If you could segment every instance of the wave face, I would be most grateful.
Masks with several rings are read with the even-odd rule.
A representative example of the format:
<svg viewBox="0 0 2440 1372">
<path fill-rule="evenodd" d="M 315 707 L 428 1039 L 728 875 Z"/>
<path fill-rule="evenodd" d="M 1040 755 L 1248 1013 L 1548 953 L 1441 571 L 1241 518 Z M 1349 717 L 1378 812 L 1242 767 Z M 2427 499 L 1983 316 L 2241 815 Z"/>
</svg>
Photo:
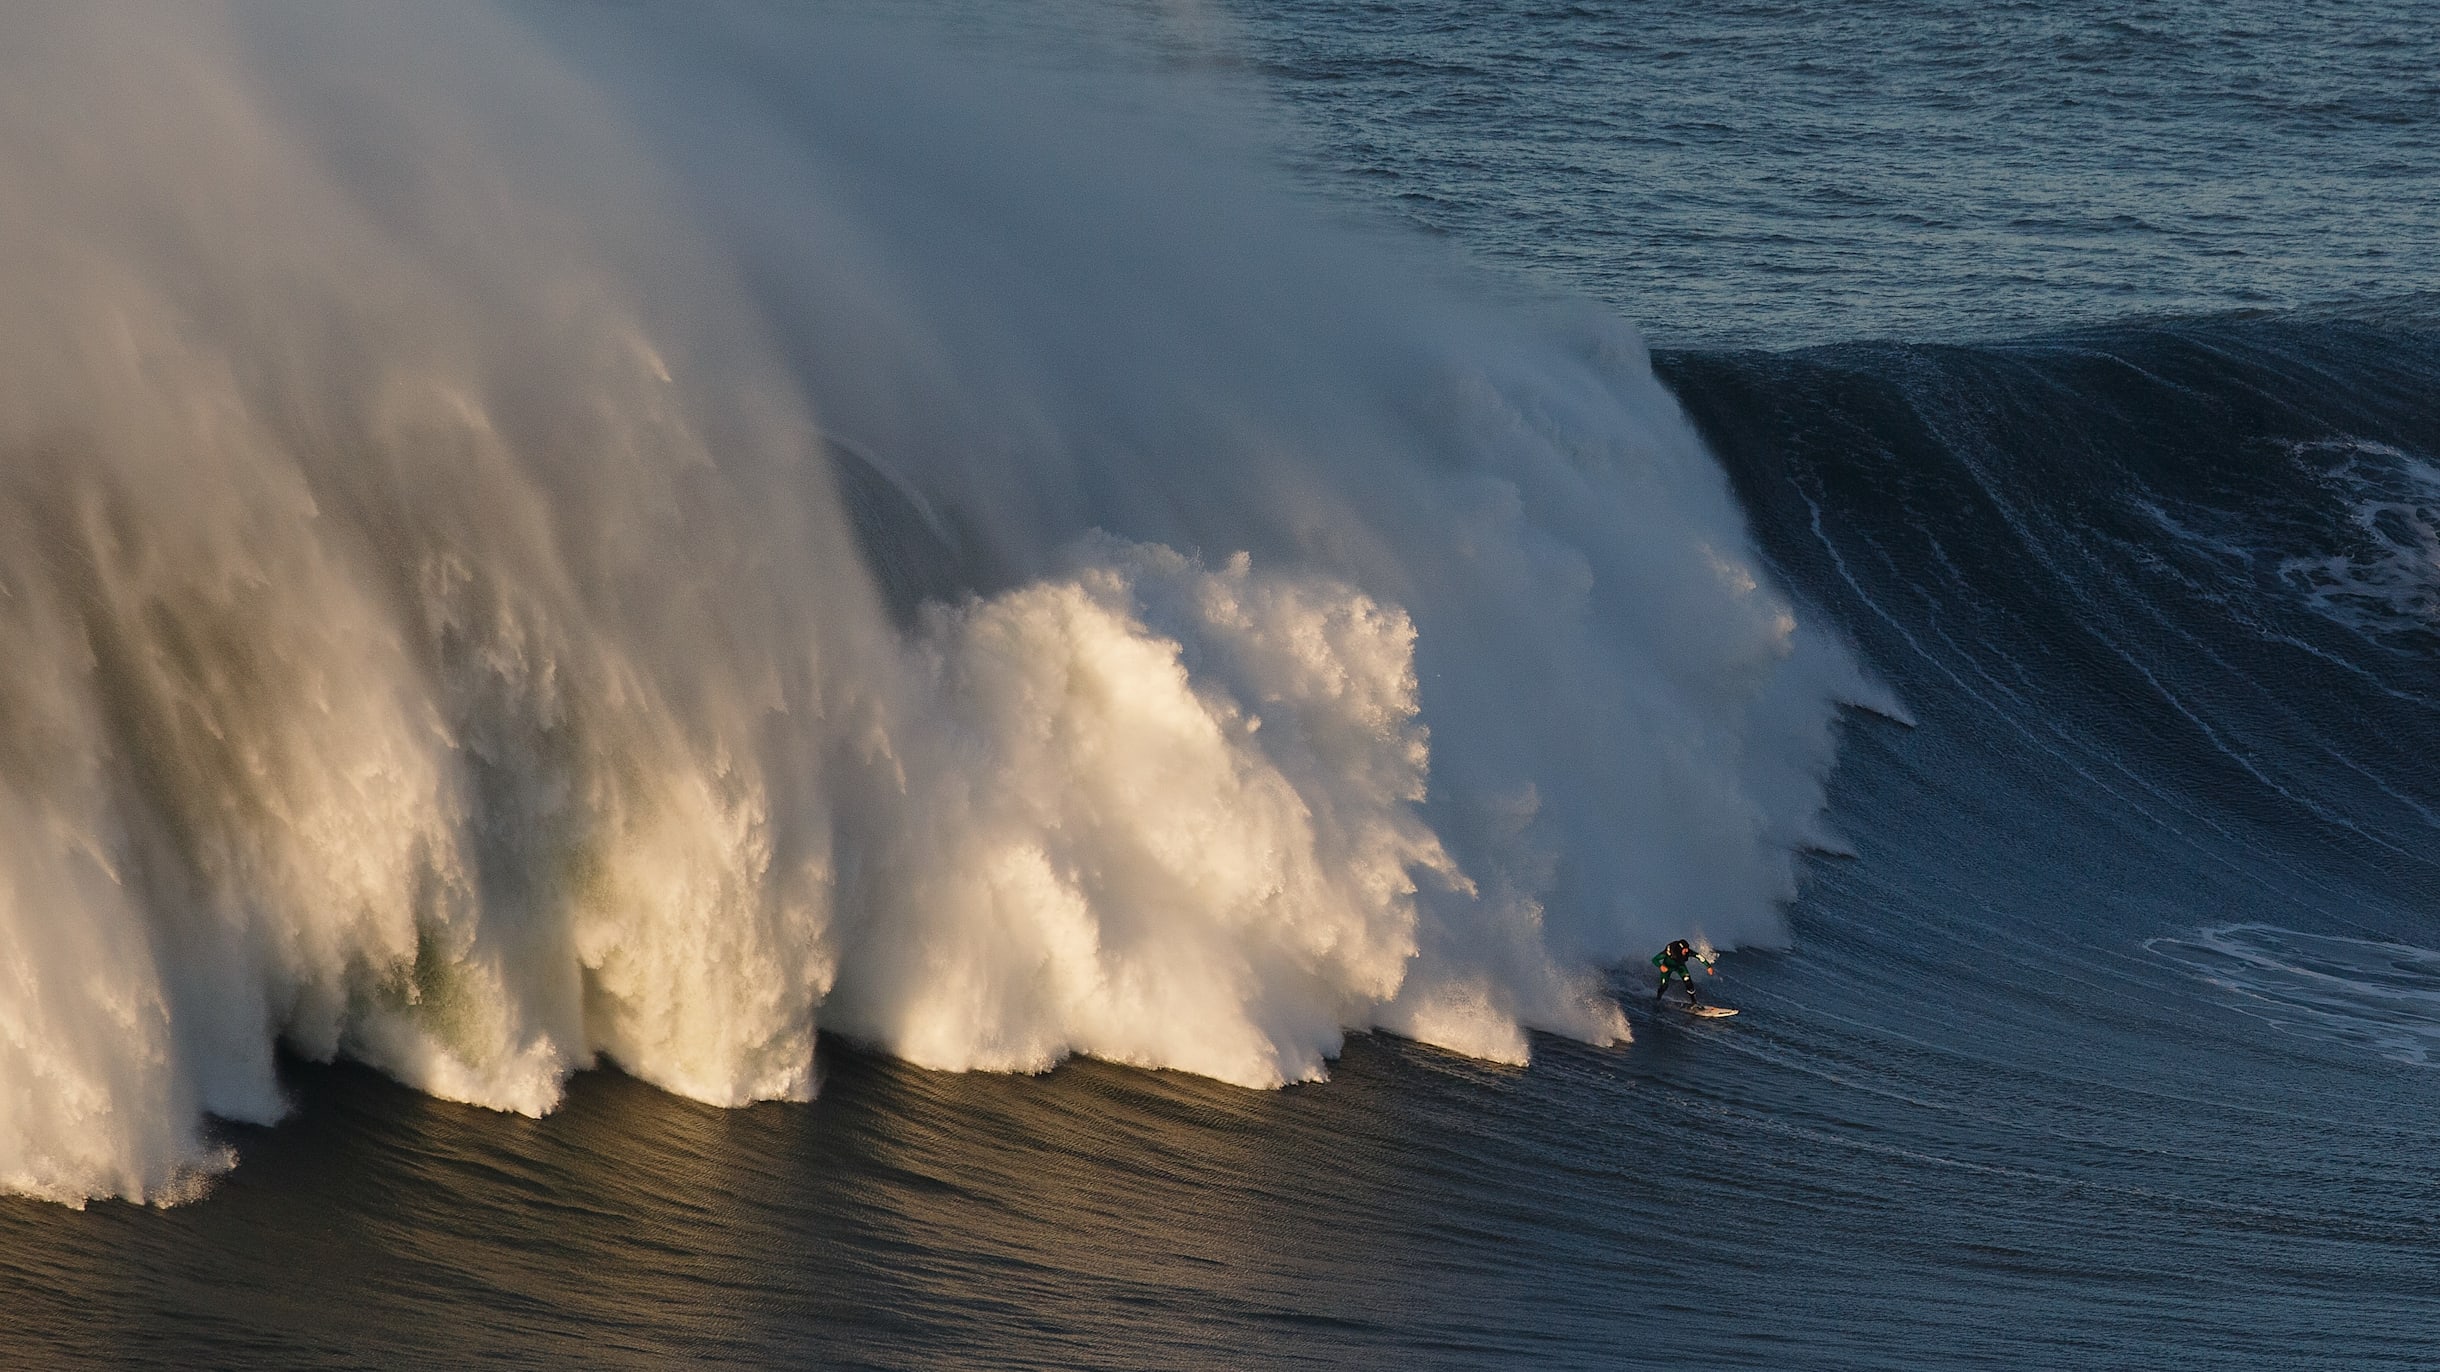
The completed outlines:
<svg viewBox="0 0 2440 1372">
<path fill-rule="evenodd" d="M 2440 814 L 2426 748 L 2436 707 L 2429 667 L 2440 644 L 2439 429 L 2431 407 L 2440 361 L 2430 326 L 2411 311 L 2353 317 L 2234 318 L 2124 326 L 1999 347 L 1855 346 L 1773 357 L 1684 356 L 1666 369 L 1720 445 L 1779 568 L 1840 621 L 1911 703 L 1994 769 L 2083 795 L 2101 831 L 2151 831 L 2228 870 L 2357 889 L 2376 907 L 2418 903 L 2438 870 L 2429 835 Z"/>
<path fill-rule="evenodd" d="M 1727 1336 L 1766 1364 L 1792 1334 L 1824 1366 L 1884 1366 L 1893 1346 L 1930 1365 L 2057 1364 L 2097 1345 L 2135 1365 L 2169 1365 L 2211 1348 L 2243 1362 L 2413 1366 L 2434 1312 L 2428 1288 L 2398 1278 L 2389 1255 L 2429 1222 L 2435 956 L 2440 714 L 2431 466 L 2440 449 L 2440 338 L 2427 311 L 2370 306 L 2344 313 L 2151 322 L 1976 346 L 1849 345 L 1790 354 L 1664 354 L 1657 364 L 1729 467 L 1770 564 L 1798 600 L 1838 626 L 1910 709 L 1916 728 L 1859 725 L 1844 742 L 1830 810 L 1859 859 L 1811 865 L 1789 954 L 1738 967 L 1737 993 L 1755 1021 L 1684 1087 L 1697 1102 L 1723 1101 L 1713 1146 L 1751 1146 L 1755 1173 L 1723 1183 L 1706 1235 L 1729 1251 L 1800 1251 L 1763 1286 L 1720 1271 L 1680 1295 L 1735 1293 L 1771 1304 Z"/>
<path fill-rule="evenodd" d="M 571 1073 L 604 1058 L 664 1089 L 717 1104 L 814 1095 L 816 1031 L 840 1032 L 929 1067 L 1036 1071 L 1074 1053 L 1266 1086 L 1318 1077 L 1348 1031 L 1379 1028 L 1492 1059 L 1523 1061 L 1528 1027 L 1603 1043 L 1627 1029 L 1592 969 L 1684 931 L 1721 945 L 1782 942 L 1795 848 L 1816 843 L 1835 698 L 1870 691 L 1768 583 L 1726 482 L 1622 325 L 1488 312 L 1289 206 L 1206 128 L 1216 106 L 1113 78 L 1087 97 L 926 57 L 881 25 L 775 30 L 750 13 L 674 20 L 462 4 L 325 10 L 201 5 L 11 11 L 0 37 L 0 850 L 0 1187 L 57 1200 L 182 1198 L 233 1159 L 208 1121 L 279 1118 L 276 1052 L 359 1059 L 428 1094 L 528 1114 L 551 1110 Z"/>
</svg>

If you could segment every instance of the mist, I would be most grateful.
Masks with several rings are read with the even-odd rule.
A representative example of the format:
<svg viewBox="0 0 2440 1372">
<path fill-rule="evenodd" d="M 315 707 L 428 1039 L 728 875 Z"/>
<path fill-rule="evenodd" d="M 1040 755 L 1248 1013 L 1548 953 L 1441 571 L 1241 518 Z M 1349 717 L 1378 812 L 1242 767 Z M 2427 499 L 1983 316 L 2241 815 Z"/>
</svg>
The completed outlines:
<svg viewBox="0 0 2440 1372">
<path fill-rule="evenodd" d="M 1349 1032 L 1382 1031 L 1521 1064 L 1536 1030 L 1607 1044 L 1628 1033 L 1602 972 L 1682 934 L 1721 948 L 1782 942 L 1796 849 L 1816 843 L 1837 701 L 1876 698 L 1843 652 L 1769 584 L 1729 489 L 1624 323 L 1588 306 L 1495 304 L 1434 249 L 1325 217 L 1266 168 L 1254 109 L 1129 28 L 1035 33 L 1018 55 L 909 16 L 432 4 L 401 8 L 196 4 L 11 9 L 0 28 L 0 1187 L 64 1202 L 185 1199 L 235 1161 L 209 1121 L 281 1118 L 277 1052 L 361 1060 L 428 1094 L 527 1115 L 551 1110 L 569 1074 L 605 1060 L 664 1089 L 724 1106 L 816 1095 L 816 1033 L 838 1033 L 938 1070 L 1043 1071 L 1075 1053 L 1266 1088 L 1320 1079 Z"/>
</svg>

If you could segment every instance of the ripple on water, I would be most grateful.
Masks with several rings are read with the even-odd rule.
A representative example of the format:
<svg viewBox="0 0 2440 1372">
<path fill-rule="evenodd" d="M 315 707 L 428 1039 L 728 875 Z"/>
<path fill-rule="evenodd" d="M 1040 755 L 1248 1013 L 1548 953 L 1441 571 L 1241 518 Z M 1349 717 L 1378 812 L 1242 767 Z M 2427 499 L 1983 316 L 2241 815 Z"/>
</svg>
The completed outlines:
<svg viewBox="0 0 2440 1372">
<path fill-rule="evenodd" d="M 2364 1049 L 2393 1061 L 2422 1066 L 2440 1065 L 2440 951 L 2402 944 L 2298 932 L 2264 924 L 2208 926 L 2191 934 L 2147 940 L 2146 948 L 2231 996 L 2231 1007 L 2286 1031 Z"/>
</svg>

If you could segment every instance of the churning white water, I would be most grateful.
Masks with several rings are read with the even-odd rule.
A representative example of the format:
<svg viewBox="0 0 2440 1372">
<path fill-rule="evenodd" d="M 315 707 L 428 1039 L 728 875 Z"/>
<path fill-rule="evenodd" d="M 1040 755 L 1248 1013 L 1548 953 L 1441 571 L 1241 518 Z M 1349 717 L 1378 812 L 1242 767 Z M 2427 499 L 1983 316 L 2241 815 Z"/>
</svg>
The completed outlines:
<svg viewBox="0 0 2440 1372">
<path fill-rule="evenodd" d="M 206 1118 L 277 1119 L 276 1048 L 361 1059 L 426 1092 L 510 1111 L 549 1111 L 569 1074 L 603 1057 L 664 1088 L 717 1103 L 812 1096 L 817 1026 L 941 1069 L 1040 1070 L 1076 1052 L 1262 1087 L 1318 1078 L 1347 1031 L 1381 1028 L 1475 1055 L 1523 1062 L 1528 1027 L 1604 1042 L 1626 1033 L 1596 970 L 1682 932 L 1726 946 L 1774 939 L 1832 754 L 1832 699 L 1866 689 L 1764 581 L 1725 483 L 1619 323 L 1475 307 L 1381 244 L 1300 211 L 1150 84 L 1118 102 L 935 54 L 887 27 L 699 15 L 674 32 L 590 10 L 200 4 L 10 7 L 0 18 L 0 1187 L 47 1197 L 176 1199 L 229 1162 Z"/>
</svg>

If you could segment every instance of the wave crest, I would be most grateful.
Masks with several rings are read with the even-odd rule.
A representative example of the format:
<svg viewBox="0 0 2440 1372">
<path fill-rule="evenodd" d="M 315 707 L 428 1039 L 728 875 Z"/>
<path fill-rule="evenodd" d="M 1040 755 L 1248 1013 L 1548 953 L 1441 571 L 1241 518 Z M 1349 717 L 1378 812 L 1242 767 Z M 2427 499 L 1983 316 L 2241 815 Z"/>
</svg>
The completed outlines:
<svg viewBox="0 0 2440 1372">
<path fill-rule="evenodd" d="M 1605 1042 L 1626 1032 L 1597 969 L 1669 935 L 1772 942 L 1831 757 L 1830 699 L 1857 679 L 1761 577 L 1725 484 L 1621 325 L 1485 313 L 1284 203 L 1246 168 L 1196 160 L 1150 131 L 1119 139 L 1046 88 L 909 54 L 902 34 L 815 26 L 776 96 L 753 31 L 670 34 L 593 10 L 515 22 L 480 4 L 312 12 L 204 5 L 11 14 L 0 21 L 0 355 L 0 1155 L 0 1186 L 54 1198 L 181 1199 L 229 1159 L 205 1119 L 276 1120 L 275 1048 L 360 1058 L 433 1095 L 536 1114 L 596 1058 L 707 1102 L 812 1096 L 816 1028 L 852 1033 L 933 1067 L 1038 1070 L 1076 1052 L 1262 1086 L 1319 1078 L 1346 1032 L 1377 1027 L 1516 1062 L 1533 1027 Z"/>
</svg>

